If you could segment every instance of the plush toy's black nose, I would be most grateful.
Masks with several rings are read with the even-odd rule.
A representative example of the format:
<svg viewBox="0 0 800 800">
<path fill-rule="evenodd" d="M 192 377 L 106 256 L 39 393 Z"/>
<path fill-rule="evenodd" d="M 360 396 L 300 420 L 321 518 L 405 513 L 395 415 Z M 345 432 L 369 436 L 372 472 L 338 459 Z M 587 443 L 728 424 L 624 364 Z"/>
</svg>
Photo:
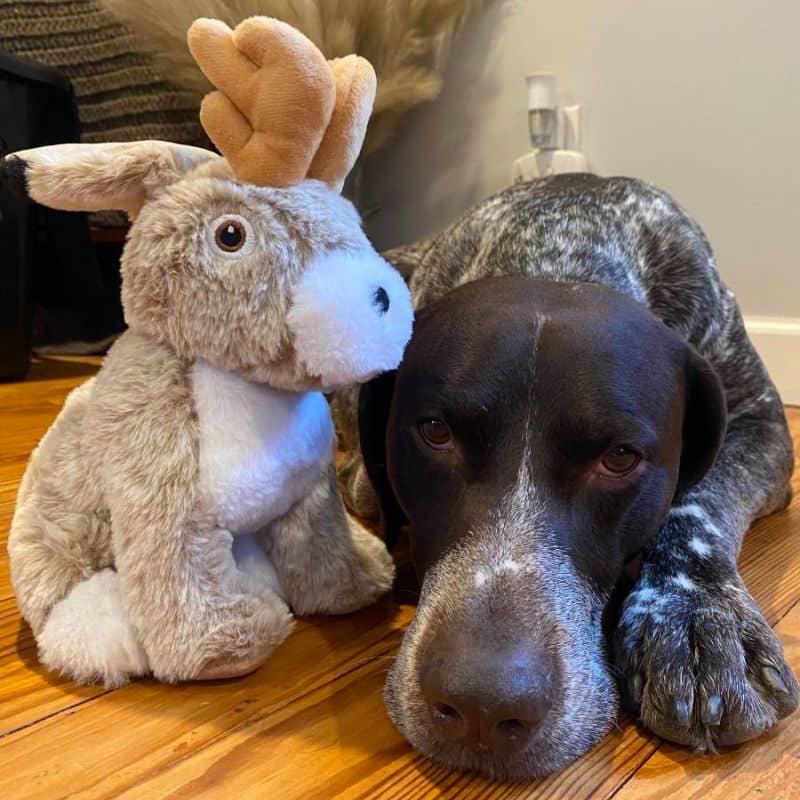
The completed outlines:
<svg viewBox="0 0 800 800">
<path fill-rule="evenodd" d="M 517 646 L 494 648 L 483 643 L 479 648 L 460 637 L 438 637 L 435 645 L 423 660 L 420 672 L 420 683 L 434 732 L 440 739 L 491 752 L 500 757 L 512 755 L 527 746 L 552 706 L 556 690 L 553 661 L 548 654 Z"/>
<path fill-rule="evenodd" d="M 378 286 L 374 291 L 373 296 L 373 305 L 375 305 L 380 315 L 386 314 L 390 306 L 390 302 L 388 294 L 383 287 Z"/>
</svg>

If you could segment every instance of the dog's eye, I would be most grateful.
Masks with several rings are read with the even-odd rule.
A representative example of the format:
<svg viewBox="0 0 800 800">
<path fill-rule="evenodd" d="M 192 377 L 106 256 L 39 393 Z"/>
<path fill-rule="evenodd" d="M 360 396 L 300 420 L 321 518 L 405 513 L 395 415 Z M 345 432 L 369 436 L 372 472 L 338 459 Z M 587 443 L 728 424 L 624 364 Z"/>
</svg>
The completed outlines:
<svg viewBox="0 0 800 800">
<path fill-rule="evenodd" d="M 231 219 L 222 222 L 216 229 L 215 234 L 215 241 L 218 247 L 222 250 L 229 253 L 235 252 L 239 250 L 244 246 L 247 236 L 246 231 L 242 223 L 235 219 Z"/>
<path fill-rule="evenodd" d="M 436 418 L 429 418 L 423 420 L 418 423 L 418 429 L 421 436 L 425 443 L 436 449 L 442 449 L 447 448 L 451 441 L 451 432 L 447 424 L 441 420 Z"/>
<path fill-rule="evenodd" d="M 604 473 L 609 477 L 619 478 L 624 477 L 631 473 L 637 467 L 641 460 L 641 456 L 633 450 L 624 446 L 620 446 L 608 451 L 601 459 L 601 466 Z"/>
</svg>

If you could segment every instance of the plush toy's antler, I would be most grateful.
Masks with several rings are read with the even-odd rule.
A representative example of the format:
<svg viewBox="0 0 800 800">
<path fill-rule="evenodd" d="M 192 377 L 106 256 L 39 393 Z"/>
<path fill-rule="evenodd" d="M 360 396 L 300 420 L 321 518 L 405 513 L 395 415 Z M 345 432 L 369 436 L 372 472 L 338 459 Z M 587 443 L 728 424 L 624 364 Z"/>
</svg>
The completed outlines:
<svg viewBox="0 0 800 800">
<path fill-rule="evenodd" d="M 263 185 L 286 186 L 303 180 L 322 139 L 335 102 L 335 85 L 325 58 L 310 41 L 292 27 L 273 19 L 256 17 L 244 21 L 233 31 L 221 21 L 206 19 L 195 20 L 188 33 L 189 47 L 199 66 L 218 90 L 206 96 L 201 107 L 201 121 L 209 136 L 230 163 L 237 177 L 245 181 Z"/>
<path fill-rule="evenodd" d="M 241 22 L 234 31 L 218 20 L 198 19 L 188 31 L 189 48 L 202 70 L 217 89 L 203 100 L 200 117 L 205 130 L 241 180 L 261 185 L 289 186 L 309 177 L 321 178 L 338 191 L 360 150 L 375 93 L 375 74 L 366 60 L 353 56 L 327 63 L 315 45 L 295 28 L 268 17 L 254 17 Z"/>
<path fill-rule="evenodd" d="M 377 80 L 373 67 L 366 59 L 353 55 L 328 61 L 336 82 L 336 104 L 327 130 L 307 175 L 324 181 L 339 192 L 347 175 L 352 168 L 361 148 L 375 97 Z"/>
</svg>

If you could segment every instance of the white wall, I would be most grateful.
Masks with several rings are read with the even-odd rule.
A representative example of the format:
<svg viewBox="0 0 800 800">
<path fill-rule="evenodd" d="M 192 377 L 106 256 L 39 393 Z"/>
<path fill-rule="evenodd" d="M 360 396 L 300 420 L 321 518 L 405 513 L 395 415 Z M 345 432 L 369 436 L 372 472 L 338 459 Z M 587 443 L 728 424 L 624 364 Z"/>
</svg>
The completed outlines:
<svg viewBox="0 0 800 800">
<path fill-rule="evenodd" d="M 560 87 L 584 105 L 583 146 L 594 172 L 637 176 L 661 185 L 698 219 L 713 245 L 723 277 L 738 295 L 746 315 L 780 319 L 787 344 L 800 362 L 800 78 L 800 2 L 789 0 L 498 0 L 468 25 L 453 48 L 440 100 L 411 114 L 393 146 L 367 165 L 367 185 L 382 210 L 367 225 L 380 247 L 410 240 L 442 227 L 465 208 L 508 183 L 512 161 L 528 149 L 524 74 L 536 70 L 555 71 Z M 783 391 L 800 402 L 800 369 L 783 359 L 783 366 L 769 363 Z"/>
</svg>

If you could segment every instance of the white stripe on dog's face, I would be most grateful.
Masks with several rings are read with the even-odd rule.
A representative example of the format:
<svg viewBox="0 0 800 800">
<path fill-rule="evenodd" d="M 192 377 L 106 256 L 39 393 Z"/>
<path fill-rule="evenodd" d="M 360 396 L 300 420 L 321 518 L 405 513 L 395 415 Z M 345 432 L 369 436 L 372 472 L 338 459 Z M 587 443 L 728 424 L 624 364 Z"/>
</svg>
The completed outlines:
<svg viewBox="0 0 800 800">
<path fill-rule="evenodd" d="M 475 589 L 481 589 L 490 581 L 497 577 L 501 577 L 506 573 L 516 574 L 523 568 L 522 564 L 510 558 L 506 558 L 501 563 L 488 566 L 480 567 L 475 571 L 474 578 Z"/>
<path fill-rule="evenodd" d="M 472 532 L 447 553 L 425 577 L 416 617 L 405 637 L 386 684 L 385 697 L 391 719 L 407 739 L 425 754 L 456 769 L 473 769 L 497 778 L 526 779 L 559 770 L 583 754 L 606 733 L 617 713 L 617 697 L 613 681 L 604 666 L 603 638 L 599 617 L 608 597 L 595 593 L 576 572 L 569 557 L 560 550 L 548 526 L 548 509 L 531 481 L 528 467 L 529 453 L 526 446 L 514 486 L 488 524 Z M 455 628 L 495 632 L 535 647 L 548 648 L 559 668 L 560 692 L 552 708 L 528 746 L 514 757 L 500 757 L 437 738 L 420 686 L 420 667 L 427 649 L 437 638 L 437 631 Z"/>
</svg>

